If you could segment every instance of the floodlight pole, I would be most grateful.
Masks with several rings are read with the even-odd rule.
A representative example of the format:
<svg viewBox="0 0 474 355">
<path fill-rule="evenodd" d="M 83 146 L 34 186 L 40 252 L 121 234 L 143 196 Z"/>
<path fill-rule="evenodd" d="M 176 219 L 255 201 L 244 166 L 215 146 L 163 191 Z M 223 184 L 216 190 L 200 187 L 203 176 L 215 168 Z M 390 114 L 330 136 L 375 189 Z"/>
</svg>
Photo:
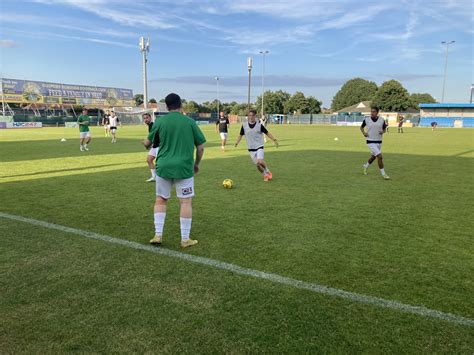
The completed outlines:
<svg viewBox="0 0 474 355">
<path fill-rule="evenodd" d="M 149 38 L 145 39 L 142 35 L 139 41 L 140 52 L 142 53 L 143 68 L 143 72 L 144 98 L 144 109 L 146 110 L 148 106 L 148 101 L 147 80 L 147 53 L 148 55 L 150 45 Z"/>
<path fill-rule="evenodd" d="M 473 96 L 474 88 L 474 84 L 471 85 L 470 101 L 471 105 L 473 102 Z"/>
<path fill-rule="evenodd" d="M 269 54 L 269 51 L 267 50 L 263 51 L 258 52 L 261 54 L 262 54 L 263 58 L 262 77 L 262 99 L 261 97 L 262 106 L 261 110 L 262 120 L 265 116 L 264 115 L 264 95 L 265 91 L 264 87 L 265 69 L 265 58 L 266 54 Z"/>
<path fill-rule="evenodd" d="M 447 77 L 447 71 L 448 59 L 449 45 L 450 45 L 456 42 L 455 41 L 451 41 L 447 42 L 448 41 L 442 41 L 441 43 L 446 46 L 445 66 L 444 69 L 444 77 L 443 82 L 442 97 L 441 102 L 444 103 L 445 93 L 445 89 Z"/>
<path fill-rule="evenodd" d="M 220 101 L 219 98 L 219 78 L 217 75 L 215 78 L 216 82 L 216 86 L 217 102 L 217 120 L 219 120 L 219 113 L 220 115 L 219 106 Z"/>
<path fill-rule="evenodd" d="M 251 82 L 251 73 L 253 61 L 252 57 L 248 57 L 247 59 L 248 75 L 248 110 L 246 111 L 250 111 L 250 100 Z"/>
</svg>

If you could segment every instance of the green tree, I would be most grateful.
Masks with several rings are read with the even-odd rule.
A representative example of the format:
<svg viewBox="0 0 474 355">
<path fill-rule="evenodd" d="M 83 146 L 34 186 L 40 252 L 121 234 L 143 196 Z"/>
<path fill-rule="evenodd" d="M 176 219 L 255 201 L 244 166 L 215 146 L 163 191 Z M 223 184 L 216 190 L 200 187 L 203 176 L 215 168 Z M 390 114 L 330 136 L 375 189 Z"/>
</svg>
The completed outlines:
<svg viewBox="0 0 474 355">
<path fill-rule="evenodd" d="M 280 90 L 274 92 L 270 90 L 264 92 L 264 108 L 265 114 L 280 114 L 284 113 L 285 105 L 287 103 L 291 96 L 290 94 L 284 91 Z M 262 103 L 261 96 L 258 96 L 255 104 L 257 112 L 261 115 L 262 107 Z"/>
<path fill-rule="evenodd" d="M 383 83 L 377 91 L 373 101 L 373 105 L 378 106 L 380 110 L 384 111 L 395 112 L 405 111 L 410 105 L 410 97 L 408 92 L 401 84 L 401 83 L 395 80 L 390 80 Z"/>
<path fill-rule="evenodd" d="M 430 94 L 426 93 L 412 93 L 410 96 L 410 107 L 412 108 L 419 109 L 419 104 L 422 103 L 436 103 L 436 101 Z"/>
<path fill-rule="evenodd" d="M 322 101 L 317 100 L 315 97 L 311 96 L 307 97 L 307 102 L 308 112 L 304 112 L 304 113 L 308 113 L 317 114 L 321 112 L 321 109 Z"/>
<path fill-rule="evenodd" d="M 336 94 L 333 98 L 331 108 L 336 111 L 341 109 L 345 107 L 353 105 L 363 101 L 368 101 L 373 100 L 374 96 L 377 91 L 377 85 L 373 82 L 360 78 L 355 78 L 346 82 Z"/>
<path fill-rule="evenodd" d="M 184 112 L 189 113 L 195 113 L 199 112 L 199 104 L 194 101 L 188 101 L 190 102 L 186 102 L 183 104 L 183 108 Z"/>
<path fill-rule="evenodd" d="M 144 101 L 144 95 L 142 94 L 138 94 L 134 95 L 134 98 L 133 98 L 136 104 L 136 106 L 140 106 Z"/>
<path fill-rule="evenodd" d="M 307 99 L 303 93 L 299 91 L 297 91 L 286 103 L 284 109 L 284 113 L 287 114 L 292 114 L 296 113 L 298 114 L 305 113 L 309 111 L 309 108 Z"/>
</svg>

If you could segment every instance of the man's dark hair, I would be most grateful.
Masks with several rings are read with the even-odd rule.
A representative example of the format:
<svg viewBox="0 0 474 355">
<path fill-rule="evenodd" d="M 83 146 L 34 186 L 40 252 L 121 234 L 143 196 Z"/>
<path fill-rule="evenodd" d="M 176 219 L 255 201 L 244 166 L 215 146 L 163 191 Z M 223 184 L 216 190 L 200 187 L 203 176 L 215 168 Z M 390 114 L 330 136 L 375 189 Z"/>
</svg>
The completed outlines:
<svg viewBox="0 0 474 355">
<path fill-rule="evenodd" d="M 166 96 L 165 101 L 168 110 L 176 110 L 181 108 L 182 106 L 182 104 L 180 96 L 174 93 L 170 93 L 170 94 Z"/>
<path fill-rule="evenodd" d="M 81 110 L 84 111 L 88 111 L 88 108 L 85 108 L 85 107 Z"/>
<path fill-rule="evenodd" d="M 379 111 L 379 108 L 377 106 L 373 106 L 372 108 L 371 106 L 371 110 L 376 110 L 378 114 Z"/>
<path fill-rule="evenodd" d="M 150 113 L 146 113 L 148 112 L 144 113 L 143 112 L 142 117 L 147 116 L 149 116 L 151 119 L 151 117 Z"/>
<path fill-rule="evenodd" d="M 253 109 L 249 110 L 249 113 L 253 113 L 255 116 L 257 113 L 257 111 Z"/>
</svg>

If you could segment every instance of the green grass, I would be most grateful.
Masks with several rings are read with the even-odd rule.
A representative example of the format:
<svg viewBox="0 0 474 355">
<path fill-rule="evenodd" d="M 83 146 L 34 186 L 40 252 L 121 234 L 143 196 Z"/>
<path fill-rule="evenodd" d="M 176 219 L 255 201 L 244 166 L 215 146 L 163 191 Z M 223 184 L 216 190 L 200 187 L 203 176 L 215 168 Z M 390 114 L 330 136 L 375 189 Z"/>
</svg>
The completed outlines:
<svg viewBox="0 0 474 355">
<path fill-rule="evenodd" d="M 383 181 L 374 165 L 365 177 L 360 166 L 370 155 L 357 128 L 313 126 L 270 126 L 270 130 L 280 139 L 281 147 L 277 149 L 267 143 L 265 158 L 275 179 L 265 184 L 252 164 L 243 144 L 237 149 L 231 147 L 222 155 L 213 126 L 202 126 L 208 140 L 200 174 L 196 178 L 192 237 L 200 244 L 185 252 L 310 282 L 474 318 L 474 253 L 472 209 L 473 131 L 465 129 L 405 129 L 405 134 L 390 133 L 385 137 L 383 149 L 387 171 L 393 180 Z M 338 352 L 395 353 L 471 353 L 474 346 L 474 328 L 335 298 L 137 250 L 0 218 L 0 313 L 0 347 L 3 352 L 156 352 L 219 353 L 278 352 L 292 353 Z M 146 244 L 153 234 L 154 185 L 143 182 L 149 175 L 140 141 L 145 135 L 145 127 L 123 127 L 115 144 L 102 137 L 103 129 L 93 128 L 94 139 L 89 152 L 80 153 L 76 129 L 0 130 L 0 211 L 11 213 Z M 179 224 L 177 199 L 171 198 L 164 232 L 164 248 L 179 250 Z M 224 190 L 220 184 L 226 177 L 234 180 L 235 189 Z M 233 143 L 239 128 L 233 125 L 230 136 Z"/>
</svg>

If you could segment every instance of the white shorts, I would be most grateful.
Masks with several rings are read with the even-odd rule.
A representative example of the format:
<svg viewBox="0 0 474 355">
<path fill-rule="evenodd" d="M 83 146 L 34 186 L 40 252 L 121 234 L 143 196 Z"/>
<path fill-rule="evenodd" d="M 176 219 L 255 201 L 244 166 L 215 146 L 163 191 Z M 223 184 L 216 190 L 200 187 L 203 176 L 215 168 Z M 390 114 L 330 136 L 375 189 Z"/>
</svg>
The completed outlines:
<svg viewBox="0 0 474 355">
<path fill-rule="evenodd" d="M 377 156 L 381 154 L 381 143 L 368 143 L 367 145 L 370 151 L 373 156 Z"/>
<path fill-rule="evenodd" d="M 165 179 L 158 176 L 156 178 L 156 195 L 168 200 L 171 196 L 171 189 L 173 185 L 175 185 L 177 197 L 180 198 L 190 198 L 194 196 L 194 177 L 189 178 L 185 179 Z"/>
<path fill-rule="evenodd" d="M 256 165 L 257 161 L 258 160 L 263 160 L 264 158 L 264 152 L 263 148 L 261 149 L 256 150 L 258 151 L 249 151 L 250 156 L 252 160 Z"/>
<path fill-rule="evenodd" d="M 153 148 L 154 147 L 150 148 L 149 152 L 148 153 L 149 156 L 152 156 L 156 158 L 157 155 L 159 150 L 159 147 Z"/>
<path fill-rule="evenodd" d="M 88 132 L 80 132 L 80 138 L 82 139 L 90 137 L 90 131 L 86 131 Z"/>
<path fill-rule="evenodd" d="M 106 129 L 106 130 L 110 129 L 110 126 L 107 124 L 108 125 L 104 125 L 104 129 Z"/>
<path fill-rule="evenodd" d="M 221 131 L 220 136 L 221 140 L 227 140 L 228 133 L 222 132 Z"/>
</svg>

